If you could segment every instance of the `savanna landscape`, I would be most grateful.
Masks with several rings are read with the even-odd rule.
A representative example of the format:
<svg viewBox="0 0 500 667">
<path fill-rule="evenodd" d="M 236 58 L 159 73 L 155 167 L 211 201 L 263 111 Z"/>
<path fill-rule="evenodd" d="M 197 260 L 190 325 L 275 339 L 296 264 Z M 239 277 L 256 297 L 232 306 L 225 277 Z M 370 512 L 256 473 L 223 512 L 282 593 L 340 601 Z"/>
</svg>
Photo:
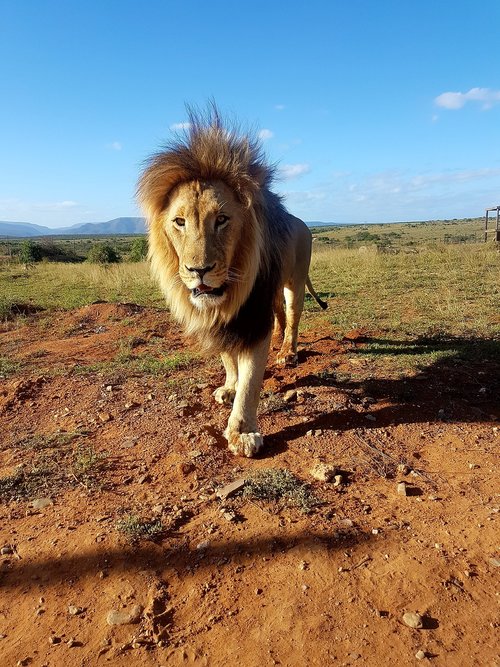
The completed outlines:
<svg viewBox="0 0 500 667">
<path fill-rule="evenodd" d="M 0 268 L 0 664 L 5 665 L 228 665 L 379 665 L 395 659 L 399 665 L 428 664 L 438 667 L 500 666 L 497 580 L 500 564 L 498 467 L 500 372 L 500 257 L 497 243 L 482 243 L 482 220 L 314 228 L 312 282 L 329 309 L 322 312 L 310 297 L 301 322 L 298 366 L 278 368 L 269 357 L 258 414 L 266 448 L 255 460 L 232 456 L 222 435 L 230 408 L 215 404 L 211 393 L 224 381 L 221 361 L 200 355 L 169 316 L 136 238 L 52 239 L 41 255 L 20 239 L 1 242 L 3 258 Z M 98 244 L 116 252 L 84 261 Z"/>
</svg>

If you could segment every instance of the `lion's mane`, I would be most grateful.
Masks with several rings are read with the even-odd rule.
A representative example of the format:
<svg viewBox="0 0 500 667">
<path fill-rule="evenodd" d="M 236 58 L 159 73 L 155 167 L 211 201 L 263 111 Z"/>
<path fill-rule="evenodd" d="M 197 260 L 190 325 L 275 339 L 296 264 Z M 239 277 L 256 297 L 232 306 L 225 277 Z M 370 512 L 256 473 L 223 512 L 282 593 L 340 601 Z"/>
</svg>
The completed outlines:
<svg viewBox="0 0 500 667">
<path fill-rule="evenodd" d="M 205 115 L 189 109 L 189 125 L 184 135 L 178 136 L 148 160 L 138 183 L 138 199 L 145 213 L 149 230 L 149 256 L 153 274 L 158 281 L 172 313 L 181 323 L 188 334 L 195 334 L 202 346 L 212 351 L 247 348 L 264 338 L 272 326 L 274 298 L 281 283 L 281 259 L 289 233 L 289 216 L 278 197 L 268 189 L 274 174 L 274 168 L 265 162 L 260 141 L 248 134 L 242 134 L 237 127 L 226 125 L 213 105 Z M 173 189 L 179 184 L 193 181 L 221 181 L 230 187 L 241 205 L 245 222 L 230 266 L 240 278 L 229 285 L 227 297 L 217 309 L 200 311 L 191 302 L 188 291 L 179 278 L 179 258 L 165 231 L 163 215 Z"/>
</svg>

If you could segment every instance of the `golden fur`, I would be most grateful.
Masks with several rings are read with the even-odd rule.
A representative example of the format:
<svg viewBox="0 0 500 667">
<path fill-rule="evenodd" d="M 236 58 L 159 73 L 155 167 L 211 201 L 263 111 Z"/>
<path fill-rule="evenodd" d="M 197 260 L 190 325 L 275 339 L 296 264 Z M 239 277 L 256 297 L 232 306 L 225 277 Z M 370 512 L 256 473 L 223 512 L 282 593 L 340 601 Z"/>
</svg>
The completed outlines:
<svg viewBox="0 0 500 667">
<path fill-rule="evenodd" d="M 224 128 L 216 112 L 207 125 L 192 113 L 188 137 L 172 144 L 151 158 L 139 181 L 138 197 L 149 224 L 149 256 L 153 274 L 159 283 L 172 313 L 189 334 L 202 334 L 200 341 L 205 348 L 220 348 L 218 340 L 211 335 L 218 326 L 228 323 L 240 309 L 254 285 L 259 270 L 268 264 L 272 241 L 268 228 L 259 218 L 264 207 L 265 187 L 272 177 L 272 169 L 264 163 L 259 144 Z M 179 190 L 185 183 L 197 183 L 199 188 L 210 184 L 219 189 L 229 188 L 234 194 L 235 216 L 239 222 L 237 240 L 228 270 L 233 278 L 229 283 L 226 297 L 216 309 L 198 309 L 191 300 L 189 292 L 179 277 L 182 260 L 174 244 L 172 225 L 165 222 L 166 212 Z"/>
</svg>

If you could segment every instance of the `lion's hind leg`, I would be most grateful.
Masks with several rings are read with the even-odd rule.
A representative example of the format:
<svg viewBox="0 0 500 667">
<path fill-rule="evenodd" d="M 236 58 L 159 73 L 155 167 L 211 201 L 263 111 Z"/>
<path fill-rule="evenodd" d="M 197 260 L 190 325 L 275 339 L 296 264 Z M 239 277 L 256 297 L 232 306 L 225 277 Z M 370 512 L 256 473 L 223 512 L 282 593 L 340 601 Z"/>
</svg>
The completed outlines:
<svg viewBox="0 0 500 667">
<path fill-rule="evenodd" d="M 285 366 L 294 366 L 297 362 L 297 350 L 298 328 L 303 309 L 305 292 L 305 283 L 298 284 L 285 286 L 284 292 L 286 305 L 286 324 L 283 343 L 280 351 L 277 356 L 276 363 Z"/>
<path fill-rule="evenodd" d="M 271 347 L 274 349 L 280 349 L 283 343 L 286 326 L 286 317 L 284 303 L 284 296 L 283 291 L 281 288 L 274 302 L 274 325 L 271 343 Z"/>
<path fill-rule="evenodd" d="M 231 405 L 235 398 L 238 380 L 238 364 L 237 355 L 225 352 L 221 353 L 221 357 L 226 373 L 226 377 L 224 385 L 213 392 L 216 402 L 227 405 Z"/>
</svg>

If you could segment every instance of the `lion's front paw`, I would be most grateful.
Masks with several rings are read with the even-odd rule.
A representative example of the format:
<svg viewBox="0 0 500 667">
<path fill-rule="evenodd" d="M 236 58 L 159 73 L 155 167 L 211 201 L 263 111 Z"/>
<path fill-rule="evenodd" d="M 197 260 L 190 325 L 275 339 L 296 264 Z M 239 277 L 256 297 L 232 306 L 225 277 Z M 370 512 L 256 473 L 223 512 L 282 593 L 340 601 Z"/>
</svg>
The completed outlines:
<svg viewBox="0 0 500 667">
<path fill-rule="evenodd" d="M 215 397 L 216 402 L 227 405 L 231 405 L 233 402 L 236 394 L 235 390 L 224 386 L 220 387 L 213 392 L 213 396 Z"/>
<path fill-rule="evenodd" d="M 256 456 L 263 446 L 263 438 L 261 434 L 257 432 L 245 433 L 225 433 L 228 440 L 228 448 L 233 454 L 250 458 Z"/>
</svg>

